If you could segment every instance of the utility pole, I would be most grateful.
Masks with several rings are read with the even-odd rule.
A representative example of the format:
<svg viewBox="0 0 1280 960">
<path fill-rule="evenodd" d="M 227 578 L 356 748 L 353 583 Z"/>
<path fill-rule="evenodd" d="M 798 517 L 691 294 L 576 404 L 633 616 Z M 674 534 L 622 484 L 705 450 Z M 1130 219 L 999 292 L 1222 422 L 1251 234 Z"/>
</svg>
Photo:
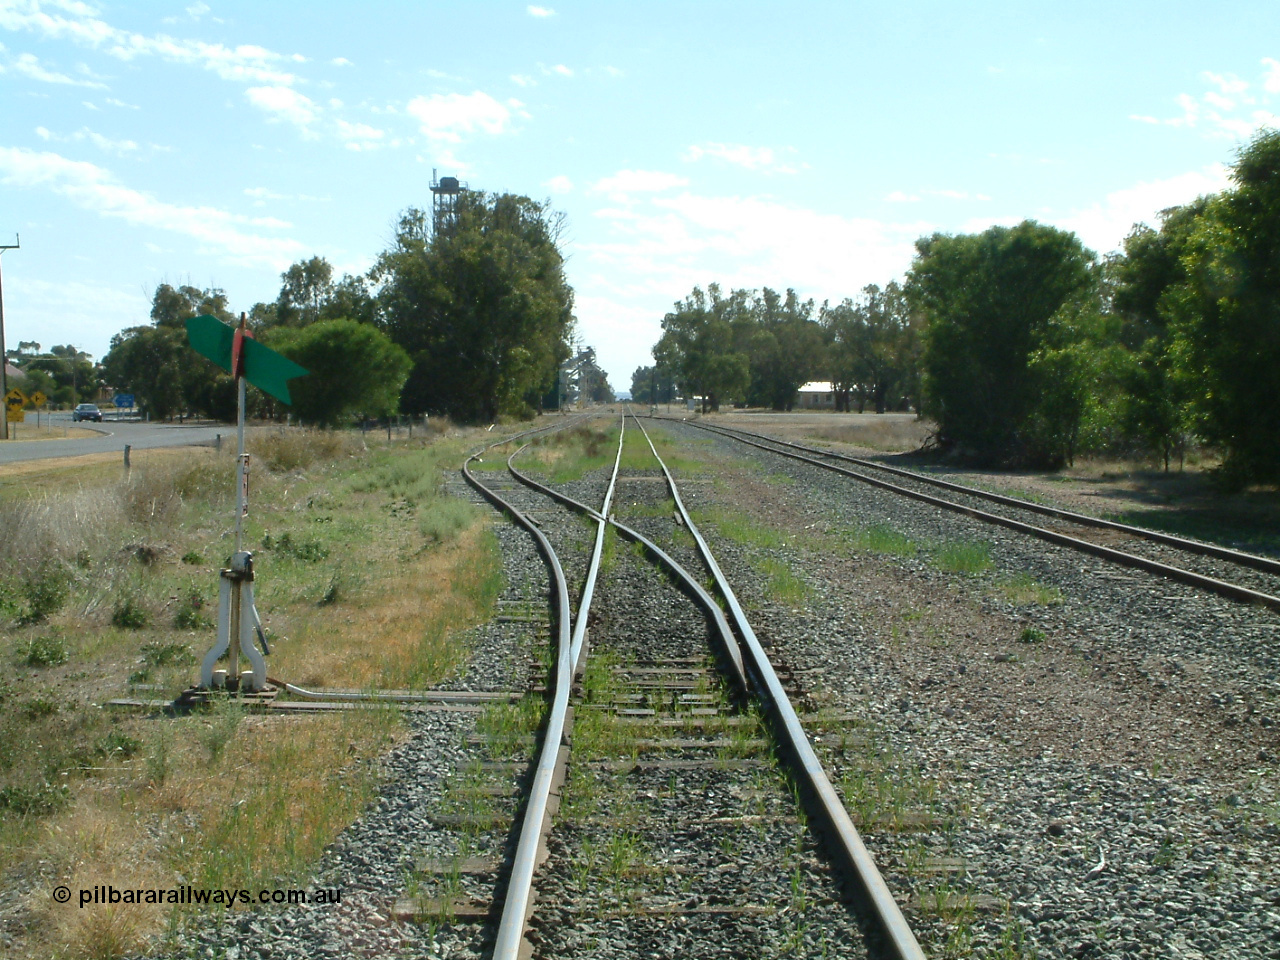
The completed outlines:
<svg viewBox="0 0 1280 960">
<path fill-rule="evenodd" d="M 7 364 L 7 356 L 5 348 L 2 282 L 2 275 L 0 275 L 0 398 L 4 397 L 8 392 L 6 368 Z M 0 404 L 3 410 L 0 414 L 0 423 L 4 424 L 0 434 L 0 439 L 6 440 L 10 439 L 9 432 L 7 406 Z M 20 239 L 15 232 L 15 245 L 0 245 L 0 254 L 9 249 L 16 249 L 20 247 Z"/>
</svg>

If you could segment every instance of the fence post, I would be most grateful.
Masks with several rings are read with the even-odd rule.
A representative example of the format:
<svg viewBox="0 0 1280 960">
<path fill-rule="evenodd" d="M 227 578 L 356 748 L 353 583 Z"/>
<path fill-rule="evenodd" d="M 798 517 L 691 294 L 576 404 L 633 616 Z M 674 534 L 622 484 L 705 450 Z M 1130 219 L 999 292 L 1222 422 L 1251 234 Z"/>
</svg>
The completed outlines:
<svg viewBox="0 0 1280 960">
<path fill-rule="evenodd" d="M 127 444 L 124 446 L 123 457 L 123 461 L 125 470 L 128 471 L 131 466 L 130 459 L 131 445 Z"/>
</svg>

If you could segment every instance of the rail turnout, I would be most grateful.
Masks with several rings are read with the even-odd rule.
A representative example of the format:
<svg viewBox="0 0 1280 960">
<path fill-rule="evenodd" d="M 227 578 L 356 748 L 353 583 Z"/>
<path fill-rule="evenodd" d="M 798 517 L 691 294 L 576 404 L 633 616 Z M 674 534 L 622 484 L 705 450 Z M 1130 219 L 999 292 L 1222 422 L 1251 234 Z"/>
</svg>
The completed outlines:
<svg viewBox="0 0 1280 960">
<path fill-rule="evenodd" d="M 540 439 L 528 434 L 506 460 L 515 488 L 471 469 L 479 453 L 463 468 L 466 481 L 534 537 L 552 575 L 554 659 L 546 679 L 548 706 L 509 873 L 492 955 L 499 960 L 531 955 L 560 956 L 606 941 L 638 956 L 678 941 L 693 955 L 749 955 L 784 944 L 797 955 L 813 948 L 844 956 L 924 957 L 919 946 L 810 744 L 791 698 L 799 692 L 781 679 L 682 499 L 679 488 L 637 419 L 653 465 L 621 471 L 628 435 L 624 416 L 617 451 L 599 510 L 581 501 L 582 491 L 601 492 L 591 481 L 557 489 L 515 462 Z M 593 525 L 588 560 L 567 578 L 560 554 L 576 557 L 583 547 L 581 520 L 573 521 L 569 510 Z M 624 523 L 614 504 L 622 487 L 634 507 Z M 778 774 L 773 755 L 786 761 L 785 775 Z M 636 545 L 634 551 L 618 548 L 617 537 Z M 660 508 L 674 501 L 674 515 Z"/>
</svg>

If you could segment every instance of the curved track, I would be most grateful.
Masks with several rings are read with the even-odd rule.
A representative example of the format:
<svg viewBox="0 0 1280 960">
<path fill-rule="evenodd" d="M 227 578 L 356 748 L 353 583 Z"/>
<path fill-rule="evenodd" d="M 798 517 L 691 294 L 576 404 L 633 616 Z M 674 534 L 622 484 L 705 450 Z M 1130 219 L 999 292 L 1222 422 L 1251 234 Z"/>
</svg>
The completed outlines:
<svg viewBox="0 0 1280 960">
<path fill-rule="evenodd" d="M 572 717 L 570 702 L 574 676 L 583 674 L 587 651 L 586 631 L 608 524 L 664 568 L 677 586 L 699 606 L 729 686 L 729 700 L 671 693 L 670 705 L 673 712 L 682 700 L 705 703 L 702 712 L 719 718 L 722 710 L 735 711 L 731 701 L 753 694 L 768 716 L 779 752 L 788 759 L 792 778 L 820 823 L 824 840 L 846 881 L 860 891 L 861 913 L 871 924 L 883 954 L 903 958 L 923 958 L 922 952 L 815 755 L 789 697 L 709 548 L 684 508 L 678 488 L 650 441 L 649 447 L 681 516 L 676 522 L 692 535 L 718 599 L 651 537 L 609 515 L 625 434 L 625 418 L 613 471 L 599 512 L 518 470 L 513 463 L 527 444 L 508 457 L 509 474 L 530 489 L 592 519 L 596 525 L 595 542 L 574 624 L 569 623 L 569 592 L 562 573 L 556 573 L 557 645 L 554 672 L 548 683 L 551 703 L 506 896 L 493 957 L 505 960 L 519 956 L 531 938 L 550 943 L 558 956 L 567 947 L 554 944 L 555 905 L 539 904 L 540 917 L 534 935 L 530 931 L 535 874 L 550 821 L 548 811 L 559 805 L 551 794 L 563 779 Z M 712 681 L 697 678 L 700 660 L 694 645 L 685 655 L 672 646 L 657 652 L 654 660 L 636 661 L 634 652 L 625 664 L 610 667 L 615 675 L 625 674 L 635 697 L 662 713 L 668 691 L 654 701 L 652 678 L 660 675 L 663 684 L 697 683 L 702 690 Z M 537 523 L 476 477 L 468 467 L 463 469 L 468 482 L 533 535 L 550 567 L 560 570 L 553 547 Z M 732 776 L 702 761 L 667 759 L 663 768 L 688 770 L 689 778 Z M 688 906 L 656 901 L 650 905 L 633 905 L 639 916 L 655 911 L 671 921 L 671 909 L 682 917 L 694 911 Z M 867 943 L 844 943 L 839 952 L 866 952 Z M 672 743 L 650 741 L 631 750 L 667 749 Z M 655 619 L 676 621 L 685 616 L 674 610 Z M 726 908 L 741 924 L 743 906 Z M 714 740 L 691 745 L 704 750 L 720 743 Z M 747 938 L 756 933 L 749 925 L 738 929 Z M 686 838 L 707 825 L 684 828 Z M 708 793 L 726 792 L 724 784 Z M 730 728 L 739 721 L 723 720 Z"/>
</svg>

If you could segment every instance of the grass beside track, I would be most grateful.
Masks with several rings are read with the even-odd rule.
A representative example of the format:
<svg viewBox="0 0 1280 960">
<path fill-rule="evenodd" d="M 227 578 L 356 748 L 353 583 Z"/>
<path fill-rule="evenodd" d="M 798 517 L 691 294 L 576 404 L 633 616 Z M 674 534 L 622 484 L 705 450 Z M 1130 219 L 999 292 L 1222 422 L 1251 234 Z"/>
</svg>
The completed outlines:
<svg viewBox="0 0 1280 960">
<path fill-rule="evenodd" d="M 186 920 L 181 908 L 122 906 L 79 909 L 75 891 L 92 886 L 274 888 L 302 884 L 319 854 L 377 793 L 376 757 L 405 733 L 395 711 L 377 710 L 292 718 L 250 716 L 230 704 L 177 720 L 112 711 L 100 705 L 140 684 L 139 697 L 170 699 L 196 678 L 199 660 L 212 644 L 220 568 L 232 553 L 233 453 L 192 450 L 136 453 L 128 476 L 117 463 L 29 470 L 0 479 L 0 534 L 11 559 L 0 579 L 0 623 L 6 639 L 0 694 L 0 897 L 21 905 L 25 917 L 7 957 L 113 957 L 140 950 Z M 269 675 L 305 686 L 422 687 L 445 678 L 466 660 L 465 628 L 490 614 L 502 586 L 501 562 L 487 513 L 443 494 L 442 476 L 460 463 L 467 440 L 434 438 L 389 446 L 378 438 L 293 430 L 260 432 L 250 440 L 253 469 L 245 543 L 255 556 L 257 604 L 272 642 Z M 72 903 L 59 907 L 49 894 L 57 883 L 73 889 Z"/>
</svg>

